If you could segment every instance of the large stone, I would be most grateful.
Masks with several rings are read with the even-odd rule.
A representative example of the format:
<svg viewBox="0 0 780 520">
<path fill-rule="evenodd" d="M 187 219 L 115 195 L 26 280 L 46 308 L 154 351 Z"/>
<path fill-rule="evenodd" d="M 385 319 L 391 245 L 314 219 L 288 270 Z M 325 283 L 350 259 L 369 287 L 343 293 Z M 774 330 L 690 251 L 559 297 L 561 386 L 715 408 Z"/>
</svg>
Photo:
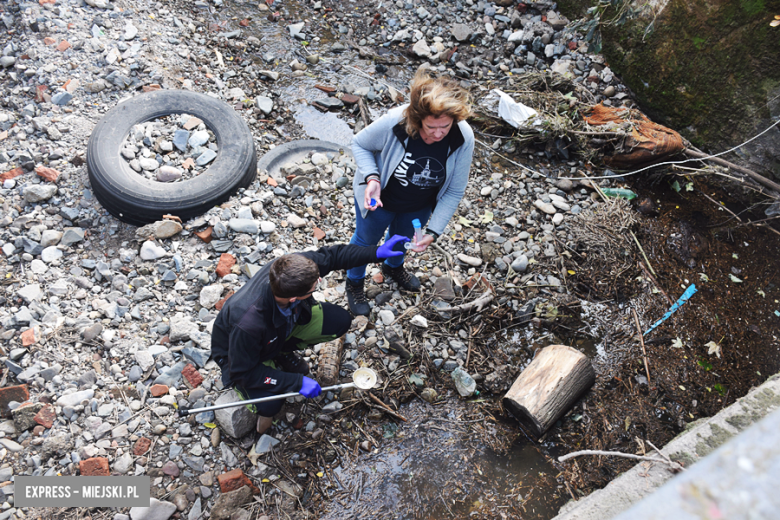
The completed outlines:
<svg viewBox="0 0 780 520">
<path fill-rule="evenodd" d="M 274 105 L 273 100 L 267 97 L 263 96 L 257 96 L 255 99 L 255 106 L 265 114 L 268 115 L 273 111 Z"/>
<path fill-rule="evenodd" d="M 212 284 L 214 285 L 204 286 L 200 293 L 199 300 L 202 307 L 208 309 L 213 308 L 220 298 L 224 288 L 221 284 Z"/>
<path fill-rule="evenodd" d="M 57 186 L 46 184 L 39 184 L 35 185 L 31 185 L 25 188 L 24 193 L 24 198 L 26 202 L 32 204 L 49 200 L 56 194 L 58 190 Z"/>
<path fill-rule="evenodd" d="M 227 520 L 242 506 L 252 501 L 252 491 L 247 485 L 237 490 L 222 494 L 218 497 L 211 511 L 210 520 Z"/>
<path fill-rule="evenodd" d="M 193 332 L 198 332 L 199 328 L 197 324 L 192 321 L 189 317 L 178 315 L 170 319 L 170 325 L 169 338 L 171 342 L 175 342 L 190 339 L 190 334 Z"/>
<path fill-rule="evenodd" d="M 132 507 L 129 512 L 131 520 L 168 520 L 177 510 L 176 505 L 170 502 L 160 501 L 155 498 L 150 498 L 150 507 Z"/>
<path fill-rule="evenodd" d="M 457 41 L 462 42 L 467 41 L 471 36 L 472 32 L 468 25 L 459 23 L 454 23 L 451 29 L 451 34 Z"/>
<path fill-rule="evenodd" d="M 142 227 L 136 230 L 136 236 L 140 238 L 147 238 L 150 236 L 160 239 L 169 238 L 181 232 L 183 228 L 181 224 L 173 220 L 161 220 Z"/>
<path fill-rule="evenodd" d="M 251 412 L 244 406 L 236 406 L 215 411 L 216 420 L 224 432 L 232 437 L 239 439 L 248 433 L 254 430 L 256 423 L 256 415 Z M 233 389 L 218 398 L 215 403 L 216 405 L 229 403 L 241 400 L 238 395 Z"/>
</svg>

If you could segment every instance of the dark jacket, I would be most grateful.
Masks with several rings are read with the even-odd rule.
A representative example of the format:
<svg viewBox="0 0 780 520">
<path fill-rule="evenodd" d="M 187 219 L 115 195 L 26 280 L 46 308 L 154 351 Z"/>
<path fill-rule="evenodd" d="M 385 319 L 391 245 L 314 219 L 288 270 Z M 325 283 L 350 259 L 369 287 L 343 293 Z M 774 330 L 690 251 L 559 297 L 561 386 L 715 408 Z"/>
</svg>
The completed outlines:
<svg viewBox="0 0 780 520">
<path fill-rule="evenodd" d="M 235 384 L 246 389 L 259 389 L 277 394 L 300 391 L 303 375 L 289 373 L 266 366 L 264 362 L 274 360 L 280 353 L 285 342 L 287 322 L 279 310 L 270 287 L 269 274 L 273 262 L 269 262 L 226 302 L 215 320 L 212 332 L 212 356 L 222 369 L 224 386 Z M 334 270 L 346 269 L 378 261 L 376 254 L 377 247 L 364 247 L 353 245 L 335 245 L 308 252 L 298 253 L 314 261 L 323 277 Z M 300 301 L 300 312 L 297 323 L 303 325 L 311 320 L 311 297 Z"/>
</svg>

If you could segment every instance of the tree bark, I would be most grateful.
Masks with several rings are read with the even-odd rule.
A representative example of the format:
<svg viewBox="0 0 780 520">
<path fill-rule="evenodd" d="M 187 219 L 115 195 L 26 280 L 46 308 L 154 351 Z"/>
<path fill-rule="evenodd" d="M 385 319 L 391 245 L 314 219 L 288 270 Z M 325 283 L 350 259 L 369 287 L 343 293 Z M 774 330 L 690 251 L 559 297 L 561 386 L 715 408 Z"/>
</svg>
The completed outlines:
<svg viewBox="0 0 780 520">
<path fill-rule="evenodd" d="M 522 423 L 530 428 L 533 434 L 540 437 L 558 420 L 595 381 L 595 373 L 589 360 L 584 354 L 570 347 L 562 345 L 551 345 L 541 350 L 527 368 L 521 373 L 503 399 L 504 406 Z"/>
</svg>

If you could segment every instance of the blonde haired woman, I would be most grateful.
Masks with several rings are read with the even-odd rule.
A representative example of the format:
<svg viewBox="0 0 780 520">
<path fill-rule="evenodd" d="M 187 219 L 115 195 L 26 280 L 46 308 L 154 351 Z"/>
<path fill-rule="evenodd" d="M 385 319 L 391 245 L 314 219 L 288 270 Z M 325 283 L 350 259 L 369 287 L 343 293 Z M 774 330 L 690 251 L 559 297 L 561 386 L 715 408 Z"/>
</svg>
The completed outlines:
<svg viewBox="0 0 780 520">
<path fill-rule="evenodd" d="M 465 193 L 474 150 L 474 134 L 465 119 L 471 114 L 469 95 L 454 80 L 443 77 L 435 78 L 423 71 L 418 71 L 411 84 L 410 103 L 393 109 L 356 135 L 351 148 L 358 168 L 353 183 L 356 209 L 356 230 L 350 243 L 365 246 L 376 246 L 386 231 L 388 238 L 394 235 L 414 236 L 413 220 L 418 220 L 428 230 L 415 248 L 416 252 L 424 251 L 444 230 Z M 364 292 L 365 265 L 348 270 L 346 284 L 349 309 L 356 315 L 369 315 L 370 308 Z M 419 291 L 420 281 L 403 267 L 404 255 L 386 259 L 382 266 L 383 274 L 397 283 L 400 289 Z M 400 243 L 396 250 L 403 250 Z"/>
</svg>

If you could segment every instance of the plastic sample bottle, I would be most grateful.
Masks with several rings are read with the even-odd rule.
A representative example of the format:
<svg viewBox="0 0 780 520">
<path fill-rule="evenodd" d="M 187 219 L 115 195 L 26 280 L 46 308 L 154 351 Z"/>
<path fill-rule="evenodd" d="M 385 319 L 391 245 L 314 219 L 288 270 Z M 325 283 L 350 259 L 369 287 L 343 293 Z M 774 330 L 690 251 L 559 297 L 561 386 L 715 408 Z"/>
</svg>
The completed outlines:
<svg viewBox="0 0 780 520">
<path fill-rule="evenodd" d="M 620 198 L 624 198 L 628 200 L 631 200 L 637 197 L 637 194 L 631 190 L 622 188 L 602 188 L 601 190 L 605 196 L 609 197 Z"/>
<path fill-rule="evenodd" d="M 423 234 L 421 226 L 419 219 L 413 219 L 412 224 L 414 228 L 414 235 L 411 241 L 404 244 L 405 249 L 410 250 L 416 250 L 419 243 L 423 238 Z"/>
</svg>

